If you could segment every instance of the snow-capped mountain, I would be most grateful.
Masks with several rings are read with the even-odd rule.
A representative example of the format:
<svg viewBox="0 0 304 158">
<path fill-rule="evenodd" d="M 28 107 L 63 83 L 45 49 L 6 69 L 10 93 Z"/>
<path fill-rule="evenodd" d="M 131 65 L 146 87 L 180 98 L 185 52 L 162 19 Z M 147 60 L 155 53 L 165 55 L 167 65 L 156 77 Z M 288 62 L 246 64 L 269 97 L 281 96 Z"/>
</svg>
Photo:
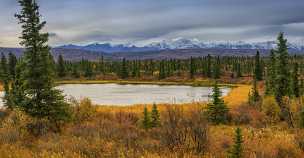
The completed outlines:
<svg viewBox="0 0 304 158">
<path fill-rule="evenodd" d="M 68 45 L 64 45 L 56 48 L 78 49 L 97 52 L 104 52 L 108 53 L 119 52 L 138 52 L 153 51 L 171 49 L 169 50 L 178 49 L 234 49 L 265 49 L 267 50 L 276 48 L 276 41 L 271 41 L 251 43 L 241 41 L 233 42 L 203 42 L 197 39 L 175 38 L 177 39 L 165 40 L 151 43 L 144 46 L 138 46 L 131 44 L 120 44 L 116 45 L 108 43 L 99 44 L 101 43 L 95 43 L 83 46 L 73 45 L 72 44 Z M 288 44 L 289 49 L 297 52 L 304 51 L 304 46 L 299 44 L 289 43 Z"/>
<path fill-rule="evenodd" d="M 121 44 L 115 45 L 113 45 L 109 43 L 101 43 L 103 44 L 98 43 L 94 43 L 92 44 L 91 44 L 83 46 L 74 45 L 70 44 L 71 45 L 65 45 L 57 47 L 57 48 L 74 49 L 79 49 L 88 51 L 99 52 L 113 53 L 114 52 L 135 52 L 148 51 L 155 50 L 155 48 L 147 47 L 139 47 L 132 45 L 128 44 L 128 45 Z"/>
</svg>

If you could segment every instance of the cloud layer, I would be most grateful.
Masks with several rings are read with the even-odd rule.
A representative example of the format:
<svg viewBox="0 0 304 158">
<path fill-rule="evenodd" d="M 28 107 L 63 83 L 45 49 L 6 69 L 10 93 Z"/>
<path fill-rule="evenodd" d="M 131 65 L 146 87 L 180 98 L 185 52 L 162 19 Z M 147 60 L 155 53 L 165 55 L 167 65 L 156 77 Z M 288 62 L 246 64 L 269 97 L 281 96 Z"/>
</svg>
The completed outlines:
<svg viewBox="0 0 304 158">
<path fill-rule="evenodd" d="M 51 33 L 50 43 L 53 45 L 59 45 L 69 43 L 83 44 L 93 42 L 106 42 L 121 43 L 132 42 L 140 44 L 150 41 L 156 41 L 180 37 L 195 38 L 206 41 L 235 41 L 239 40 L 250 41 L 258 41 L 273 40 L 278 32 L 285 31 L 290 41 L 304 41 L 304 0 L 294 0 L 290 1 L 282 0 L 207 0 L 202 1 L 196 0 L 124 0 L 92 0 L 88 1 L 80 0 L 38 0 L 41 7 L 41 13 L 48 24 L 46 30 Z M 18 11 L 17 1 L 9 0 L 1 0 L 0 5 L 0 46 L 18 46 L 18 35 L 20 32 L 20 27 L 13 15 Z"/>
</svg>

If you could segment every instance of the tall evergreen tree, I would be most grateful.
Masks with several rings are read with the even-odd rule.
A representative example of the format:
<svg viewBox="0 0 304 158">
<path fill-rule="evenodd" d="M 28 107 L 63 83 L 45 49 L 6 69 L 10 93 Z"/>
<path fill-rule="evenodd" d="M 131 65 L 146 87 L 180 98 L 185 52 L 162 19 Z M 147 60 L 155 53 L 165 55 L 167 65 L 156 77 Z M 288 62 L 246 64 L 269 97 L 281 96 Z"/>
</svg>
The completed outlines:
<svg viewBox="0 0 304 158">
<path fill-rule="evenodd" d="M 58 64 L 57 68 L 58 76 L 61 77 L 65 77 L 66 75 L 66 74 L 65 62 L 62 55 L 60 54 L 58 58 Z"/>
<path fill-rule="evenodd" d="M 84 76 L 87 77 L 92 77 L 93 75 L 93 68 L 92 63 L 88 62 L 90 61 L 85 61 L 85 69 Z"/>
<path fill-rule="evenodd" d="M 128 78 L 129 74 L 128 73 L 127 62 L 125 58 L 124 57 L 122 61 L 121 72 L 121 78 L 124 79 Z"/>
<path fill-rule="evenodd" d="M 206 67 L 207 71 L 207 77 L 210 78 L 212 77 L 212 67 L 211 69 L 212 63 L 212 58 L 210 54 L 208 54 L 207 59 L 207 69 Z"/>
<path fill-rule="evenodd" d="M 237 78 L 242 77 L 241 67 L 240 63 L 237 63 L 236 68 L 236 73 L 237 71 L 236 76 L 239 77 Z"/>
<path fill-rule="evenodd" d="M 261 97 L 260 98 L 259 92 L 257 86 L 257 80 L 255 76 L 254 76 L 252 89 L 249 97 L 249 104 L 252 105 L 256 105 L 257 102 L 260 101 Z"/>
<path fill-rule="evenodd" d="M 229 154 L 229 158 L 242 158 L 243 156 L 243 148 L 242 146 L 243 142 L 242 133 L 240 128 L 237 128 L 235 132 L 234 144 Z"/>
<path fill-rule="evenodd" d="M 159 68 L 159 80 L 161 80 L 166 78 L 165 68 L 164 61 L 160 61 Z"/>
<path fill-rule="evenodd" d="M 293 121 L 291 112 L 289 107 L 283 100 L 284 96 L 285 97 L 291 96 L 291 88 L 290 74 L 288 64 L 288 59 L 289 55 L 288 54 L 287 41 L 284 37 L 284 33 L 280 33 L 278 37 L 278 47 L 276 51 L 277 55 L 276 75 L 275 88 L 275 97 L 278 104 L 280 106 L 282 118 L 286 121 L 290 127 L 293 127 Z"/>
<path fill-rule="evenodd" d="M 257 81 L 261 81 L 263 78 L 263 69 L 261 64 L 260 53 L 258 50 L 255 57 L 255 67 L 254 74 Z"/>
<path fill-rule="evenodd" d="M 217 84 L 218 83 L 215 83 L 213 89 L 212 99 L 212 103 L 209 103 L 207 107 L 207 113 L 209 121 L 216 124 L 223 124 L 227 122 L 228 113 L 229 109 L 228 108 L 224 102 L 224 101 L 221 97 L 221 93 L 220 89 Z"/>
<path fill-rule="evenodd" d="M 157 108 L 157 105 L 155 104 L 153 104 L 151 115 L 151 127 L 159 127 L 160 125 L 160 116 L 159 112 Z"/>
<path fill-rule="evenodd" d="M 190 60 L 190 78 L 193 79 L 195 74 L 195 63 L 194 58 L 191 57 Z"/>
<path fill-rule="evenodd" d="M 151 128 L 151 121 L 150 114 L 146 106 L 144 107 L 143 118 L 142 123 L 142 127 L 147 130 L 147 129 Z"/>
<path fill-rule="evenodd" d="M 35 0 L 18 0 L 21 7 L 21 11 L 20 14 L 16 14 L 16 16 L 23 29 L 21 38 L 22 40 L 20 44 L 25 47 L 24 58 L 23 56 L 22 64 L 23 68 L 21 72 L 21 77 L 23 84 L 17 86 L 21 86 L 24 90 L 22 100 L 18 105 L 21 109 L 31 116 L 40 120 L 42 119 L 46 119 L 55 124 L 58 125 L 59 122 L 66 121 L 70 118 L 69 105 L 65 102 L 64 97 L 59 90 L 55 89 L 54 77 L 55 77 L 53 62 L 52 57 L 50 54 L 50 48 L 47 43 L 49 34 L 47 33 L 41 33 L 41 31 L 45 25 L 47 23 L 40 20 L 39 6 L 37 4 Z M 21 87 L 17 87 L 18 90 Z"/>
<path fill-rule="evenodd" d="M 17 60 L 16 56 L 12 53 L 9 53 L 8 69 L 9 73 L 10 81 L 14 80 L 16 74 L 15 70 L 16 71 Z"/>
<path fill-rule="evenodd" d="M 265 95 L 273 95 L 275 91 L 276 73 L 276 55 L 274 51 L 275 50 L 271 50 L 270 55 L 269 64 L 268 62 L 267 68 L 266 85 Z"/>
<path fill-rule="evenodd" d="M 290 94 L 290 74 L 288 66 L 288 56 L 289 58 L 287 46 L 287 41 L 284 37 L 284 33 L 280 33 L 277 40 L 278 40 L 278 47 L 276 51 L 277 55 L 276 75 L 276 79 L 275 83 L 276 87 L 275 94 L 277 102 L 282 106 L 282 100 L 284 96 L 289 96 Z"/>
<path fill-rule="evenodd" d="M 221 68 L 220 57 L 218 56 L 215 63 L 214 68 L 213 75 L 214 79 L 219 79 L 221 75 Z"/>
<path fill-rule="evenodd" d="M 294 66 L 292 76 L 292 92 L 295 97 L 298 98 L 300 97 L 300 88 L 298 69 L 299 65 L 298 67 L 298 63 L 295 63 Z"/>
</svg>

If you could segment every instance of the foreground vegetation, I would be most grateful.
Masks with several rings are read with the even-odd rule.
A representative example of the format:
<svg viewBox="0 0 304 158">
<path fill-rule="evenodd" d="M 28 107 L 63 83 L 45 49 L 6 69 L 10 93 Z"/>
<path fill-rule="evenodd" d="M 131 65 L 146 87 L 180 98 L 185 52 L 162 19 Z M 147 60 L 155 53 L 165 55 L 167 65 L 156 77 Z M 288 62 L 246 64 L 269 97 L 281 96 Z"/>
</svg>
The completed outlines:
<svg viewBox="0 0 304 158">
<path fill-rule="evenodd" d="M 90 101 L 85 99 L 79 103 L 74 102 L 73 115 L 73 121 L 64 126 L 61 133 L 47 132 L 46 128 L 38 137 L 28 131 L 28 124 L 32 123 L 33 119 L 20 112 L 4 112 L 2 118 L 0 132 L 0 156 L 4 158 L 9 157 L 24 158 L 37 157 L 46 158 L 53 157 L 57 158 L 92 157 L 180 157 L 226 157 L 234 147 L 235 128 L 240 127 L 243 141 L 242 146 L 242 157 L 259 157 L 263 158 L 278 157 L 302 157 L 304 136 L 302 129 L 290 129 L 288 125 L 273 116 L 257 110 L 246 104 L 235 105 L 230 108 L 230 123 L 223 125 L 212 125 L 201 115 L 201 111 L 207 104 L 192 104 L 176 106 L 174 105 L 157 105 L 160 116 L 160 126 L 146 129 L 142 125 L 144 117 L 144 105 L 140 105 L 132 107 L 95 107 Z M 152 105 L 147 108 L 149 113 L 152 109 Z M 226 97 L 227 101 L 234 98 Z M 236 97 L 237 93 L 230 95 Z"/>
</svg>

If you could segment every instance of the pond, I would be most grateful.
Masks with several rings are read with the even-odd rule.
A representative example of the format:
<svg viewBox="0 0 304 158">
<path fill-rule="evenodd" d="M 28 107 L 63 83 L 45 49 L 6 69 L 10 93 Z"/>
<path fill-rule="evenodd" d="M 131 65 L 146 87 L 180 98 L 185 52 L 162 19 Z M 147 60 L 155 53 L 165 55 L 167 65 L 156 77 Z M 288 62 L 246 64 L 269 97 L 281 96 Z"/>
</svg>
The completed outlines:
<svg viewBox="0 0 304 158">
<path fill-rule="evenodd" d="M 93 104 L 104 105 L 112 105 L 123 106 L 139 104 L 167 103 L 172 104 L 176 104 L 196 102 L 208 101 L 212 92 L 212 87 L 198 87 L 175 85 L 161 85 L 139 84 L 65 84 L 57 87 L 59 89 L 63 91 L 67 99 L 72 98 L 79 100 L 86 97 L 92 100 Z M 227 95 L 230 91 L 231 88 L 225 87 L 221 89 L 223 96 Z M 3 105 L 1 100 L 0 105 Z M 0 94 L 3 96 L 3 93 Z"/>
<path fill-rule="evenodd" d="M 64 84 L 57 87 L 64 92 L 67 96 L 67 97 L 71 96 L 80 99 L 86 97 L 90 98 L 93 103 L 101 105 L 115 105 L 119 106 L 139 104 L 165 103 L 179 104 L 184 103 L 199 102 L 204 101 L 208 101 L 209 97 L 208 97 L 212 92 L 212 87 L 197 87 L 187 86 L 165 85 L 133 84 L 128 84 L 124 85 L 120 84 Z M 227 95 L 230 90 L 231 89 L 226 87 L 221 89 L 223 95 Z"/>
</svg>

